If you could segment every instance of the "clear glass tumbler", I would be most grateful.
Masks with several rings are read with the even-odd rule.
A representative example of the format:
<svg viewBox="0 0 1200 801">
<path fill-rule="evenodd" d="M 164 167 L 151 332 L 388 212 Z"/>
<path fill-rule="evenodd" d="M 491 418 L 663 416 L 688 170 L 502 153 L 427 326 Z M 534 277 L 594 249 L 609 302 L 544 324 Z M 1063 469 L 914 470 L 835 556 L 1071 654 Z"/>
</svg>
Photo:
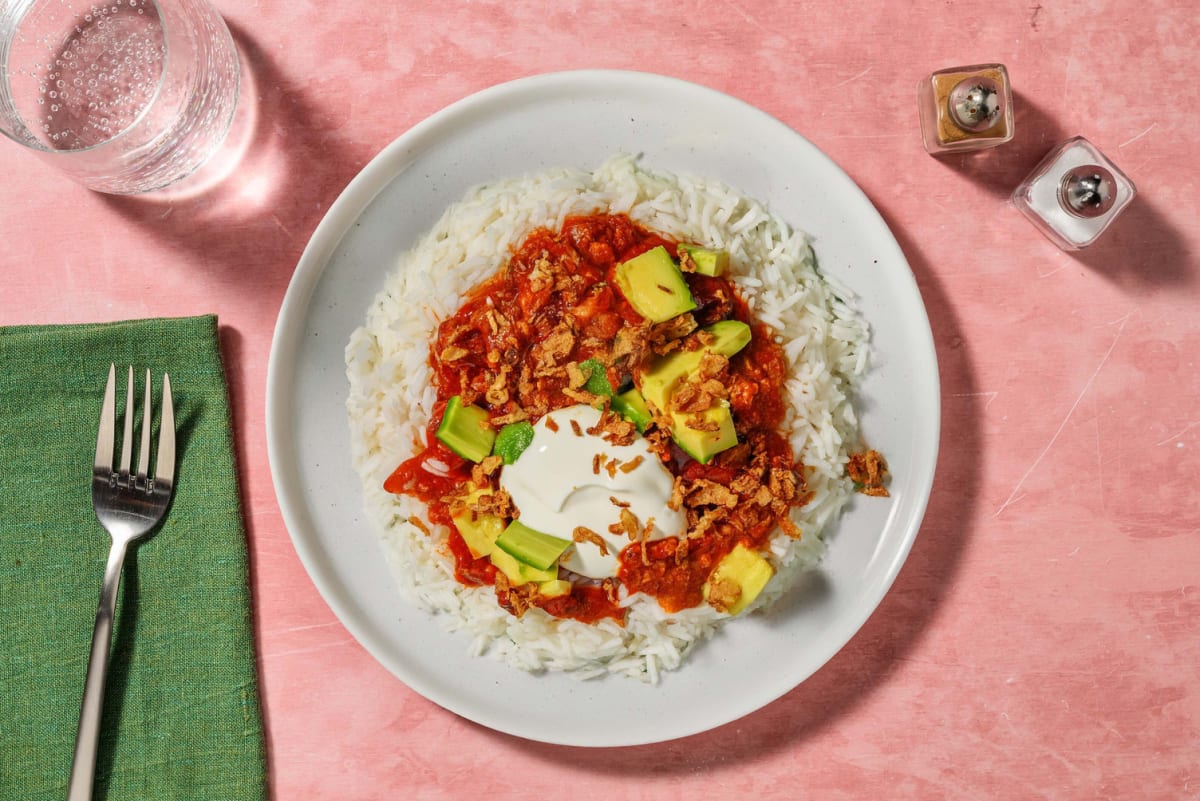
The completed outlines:
<svg viewBox="0 0 1200 801">
<path fill-rule="evenodd" d="M 192 174 L 220 147 L 230 127 L 238 99 L 240 68 L 236 47 L 222 18 L 206 0 L 0 0 L 0 131 L 85 186 L 104 193 L 133 194 L 159 190 Z"/>
</svg>

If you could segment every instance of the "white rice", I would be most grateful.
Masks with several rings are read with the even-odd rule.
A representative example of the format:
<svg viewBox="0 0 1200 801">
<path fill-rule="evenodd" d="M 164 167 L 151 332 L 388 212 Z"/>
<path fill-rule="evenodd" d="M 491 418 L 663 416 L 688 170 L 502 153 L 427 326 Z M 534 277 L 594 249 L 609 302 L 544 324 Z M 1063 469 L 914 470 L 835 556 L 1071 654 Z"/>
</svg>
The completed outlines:
<svg viewBox="0 0 1200 801">
<path fill-rule="evenodd" d="M 858 439 L 852 392 L 866 367 L 868 327 L 850 306 L 852 294 L 818 274 L 808 237 L 771 213 L 764 205 L 714 181 L 651 170 L 622 155 L 591 172 L 559 169 L 479 187 L 449 209 L 413 250 L 403 254 L 345 350 L 350 390 L 347 405 L 355 465 L 362 479 L 368 510 L 380 533 L 402 595 L 411 603 L 438 616 L 448 629 L 462 632 L 464 645 L 473 654 L 497 656 L 519 669 L 569 671 L 581 679 L 619 673 L 655 683 L 662 672 L 678 669 L 691 649 L 731 619 L 706 605 L 668 616 L 653 599 L 639 594 L 622 599 L 628 611 L 624 628 L 609 620 L 594 625 L 554 618 L 534 607 L 518 619 L 498 606 L 492 587 L 468 588 L 454 580 L 452 561 L 437 551 L 437 542 L 407 522 L 410 515 L 426 519 L 423 503 L 383 491 L 382 482 L 422 439 L 435 399 L 427 350 L 438 322 L 457 311 L 465 292 L 496 272 L 513 246 L 539 225 L 559 230 L 567 216 L 600 212 L 623 213 L 648 229 L 676 239 L 730 251 L 732 277 L 760 321 L 775 327 L 789 364 L 787 428 L 794 452 L 805 462 L 812 501 L 791 514 L 804 536 L 798 541 L 776 531 L 768 555 L 778 572 L 748 612 L 769 605 L 787 589 L 797 574 L 817 564 L 823 550 L 822 531 L 837 516 L 853 491 L 844 466 Z"/>
</svg>

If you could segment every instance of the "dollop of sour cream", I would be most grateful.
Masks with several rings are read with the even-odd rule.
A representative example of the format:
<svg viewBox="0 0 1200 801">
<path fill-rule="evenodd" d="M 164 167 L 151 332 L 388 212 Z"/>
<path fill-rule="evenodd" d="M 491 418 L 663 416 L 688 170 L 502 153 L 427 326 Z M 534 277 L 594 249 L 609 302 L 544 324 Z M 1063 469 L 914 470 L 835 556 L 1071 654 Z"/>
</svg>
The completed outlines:
<svg viewBox="0 0 1200 801">
<path fill-rule="evenodd" d="M 631 445 L 613 445 L 598 434 L 586 433 L 600 421 L 600 411 L 587 405 L 577 405 L 548 413 L 535 424 L 532 442 L 513 464 L 503 467 L 498 483 L 511 497 L 525 526 L 571 541 L 575 527 L 586 527 L 600 536 L 607 544 L 607 555 L 593 542 L 576 542 L 560 559 L 562 566 L 581 575 L 598 579 L 616 576 L 619 552 L 631 542 L 625 534 L 611 534 L 609 526 L 619 522 L 621 509 L 611 499 L 630 504 L 628 508 L 643 527 L 653 517 L 652 540 L 683 534 L 687 522 L 683 513 L 668 506 L 675 480 L 645 440 L 638 436 Z M 618 467 L 610 471 L 606 464 L 615 461 Z M 602 463 L 596 471 L 598 453 Z"/>
</svg>

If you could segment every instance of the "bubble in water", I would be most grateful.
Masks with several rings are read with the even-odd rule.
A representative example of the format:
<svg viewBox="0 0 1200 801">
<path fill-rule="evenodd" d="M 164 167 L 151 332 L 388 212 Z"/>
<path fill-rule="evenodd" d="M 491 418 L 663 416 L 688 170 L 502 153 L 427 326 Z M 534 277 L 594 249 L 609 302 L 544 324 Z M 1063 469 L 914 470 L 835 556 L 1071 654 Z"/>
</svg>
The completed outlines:
<svg viewBox="0 0 1200 801">
<path fill-rule="evenodd" d="M 58 97 L 58 93 L 56 91 L 52 90 L 48 93 L 49 98 L 54 99 Z"/>
</svg>

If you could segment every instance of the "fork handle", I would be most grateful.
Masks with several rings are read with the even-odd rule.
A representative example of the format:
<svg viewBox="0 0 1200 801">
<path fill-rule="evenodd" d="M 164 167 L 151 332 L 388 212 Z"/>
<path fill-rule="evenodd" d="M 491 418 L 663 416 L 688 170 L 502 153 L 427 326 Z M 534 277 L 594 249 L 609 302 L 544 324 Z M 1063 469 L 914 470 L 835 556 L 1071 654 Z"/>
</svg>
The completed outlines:
<svg viewBox="0 0 1200 801">
<path fill-rule="evenodd" d="M 93 789 L 99 732 L 117 595 L 128 543 L 125 538 L 114 538 L 109 555 L 98 606 L 80 713 L 78 730 L 68 790 L 67 801 L 90 801 Z"/>
</svg>

